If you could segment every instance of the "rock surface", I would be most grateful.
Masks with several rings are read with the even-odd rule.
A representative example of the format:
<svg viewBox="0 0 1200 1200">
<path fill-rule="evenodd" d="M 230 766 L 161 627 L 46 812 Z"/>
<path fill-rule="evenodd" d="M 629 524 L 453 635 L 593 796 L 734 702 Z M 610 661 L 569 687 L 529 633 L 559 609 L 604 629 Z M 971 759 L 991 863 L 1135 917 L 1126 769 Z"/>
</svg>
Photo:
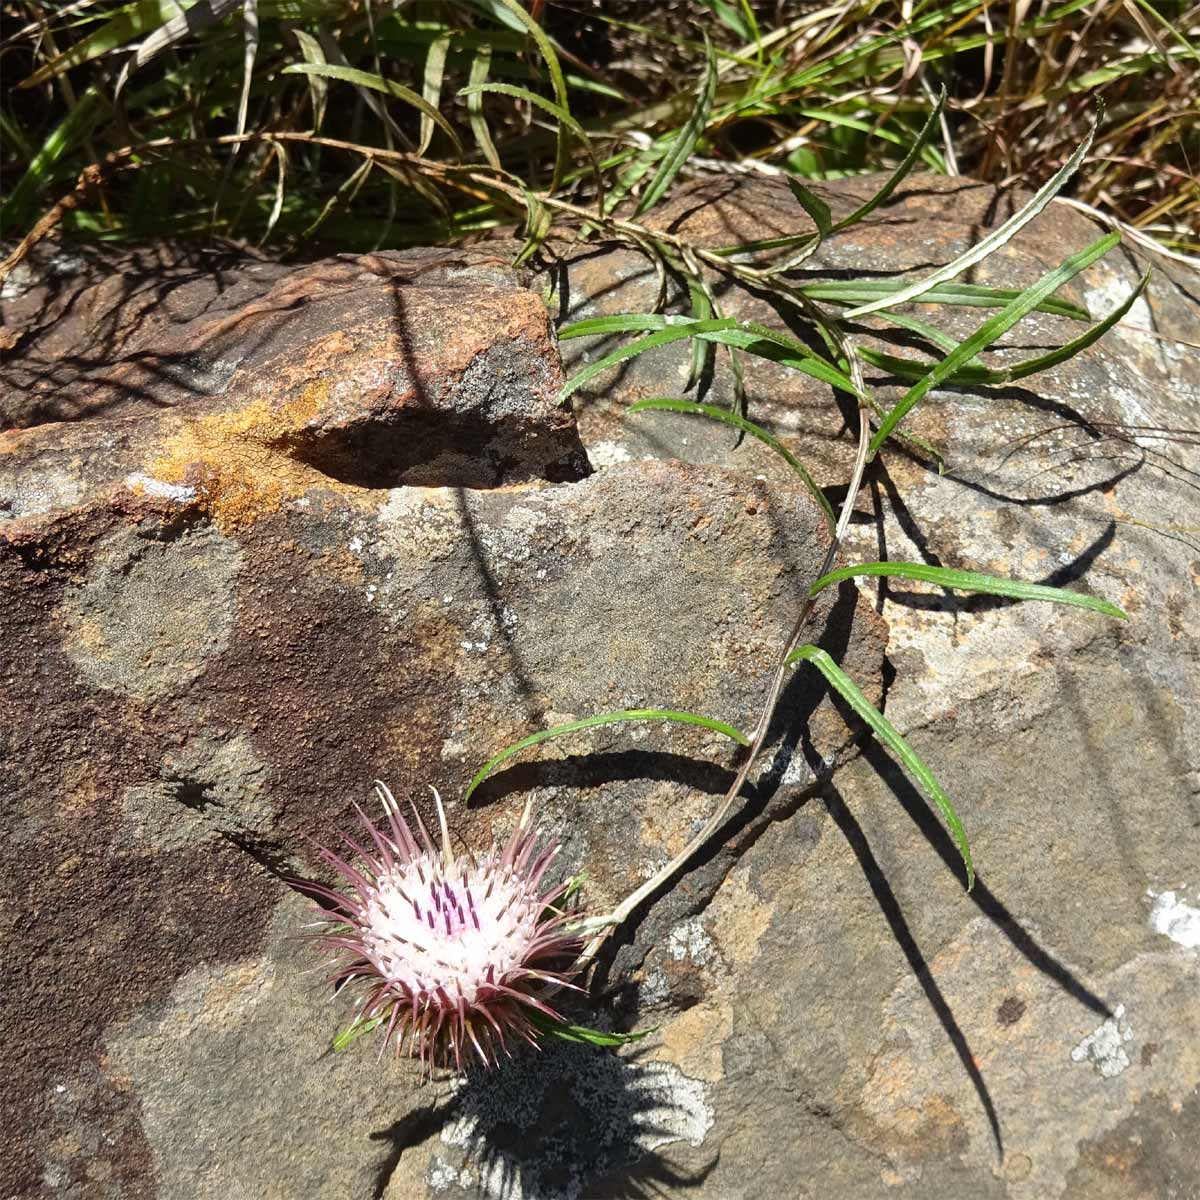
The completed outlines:
<svg viewBox="0 0 1200 1200">
<path fill-rule="evenodd" d="M 377 776 L 419 801 L 428 782 L 455 798 L 488 753 L 540 726 L 617 707 L 684 707 L 750 727 L 770 665 L 826 546 L 818 512 L 764 449 L 683 417 L 622 418 L 630 399 L 679 391 L 688 351 L 663 347 L 578 394 L 574 419 L 553 403 L 563 375 L 537 277 L 524 287 L 498 246 L 332 260 L 303 267 L 151 251 L 53 255 L 4 287 L 6 374 L 0 456 L 5 945 L 6 1193 L 60 1197 L 732 1197 L 1187 1197 L 1200 1187 L 1200 802 L 1196 488 L 1198 281 L 1169 266 L 1117 330 L 1082 357 L 1009 389 L 935 392 L 911 426 L 946 452 L 946 476 L 899 452 L 883 456 L 865 488 L 846 557 L 915 559 L 1079 586 L 1127 608 L 1123 625 L 1075 610 L 953 598 L 910 584 L 845 586 L 822 607 L 813 632 L 911 739 L 948 788 L 970 833 L 980 879 L 968 897 L 943 828 L 891 761 L 801 672 L 789 686 L 774 739 L 747 803 L 697 865 L 635 923 L 606 975 L 612 991 L 591 1018 L 660 1027 L 621 1055 L 556 1046 L 489 1079 L 436 1077 L 328 1043 L 344 1020 L 293 937 L 306 910 L 275 873 L 312 868 L 306 836 L 330 839 Z M 539 747 L 450 811 L 454 834 L 475 847 L 508 830 L 529 793 L 598 912 L 636 886 L 697 830 L 731 777 L 728 744 L 704 730 L 658 725 L 609 726 Z M 805 265 L 822 277 L 910 270 L 952 258 L 1004 211 L 991 188 L 923 178 Z M 831 487 L 843 480 L 853 450 L 843 413 L 821 384 L 744 357 L 749 407 Z M 654 219 L 707 246 L 805 227 L 786 189 L 716 180 L 684 188 Z M 559 315 L 646 309 L 654 274 L 630 251 L 559 251 Z M 973 280 L 1019 287 L 1096 235 L 1089 221 L 1054 205 Z M 1120 256 L 1082 276 L 1069 296 L 1106 312 L 1138 273 Z M 1065 341 L 1078 327 L 1040 314 L 1009 335 L 1001 355 Z M 781 326 L 761 296 L 724 289 L 725 312 Z M 961 338 L 980 310 L 914 310 Z M 824 193 L 838 216 L 870 182 L 848 180 Z M 720 353 L 709 397 L 727 398 L 731 380 Z M 600 347 L 563 342 L 568 371 Z"/>
</svg>

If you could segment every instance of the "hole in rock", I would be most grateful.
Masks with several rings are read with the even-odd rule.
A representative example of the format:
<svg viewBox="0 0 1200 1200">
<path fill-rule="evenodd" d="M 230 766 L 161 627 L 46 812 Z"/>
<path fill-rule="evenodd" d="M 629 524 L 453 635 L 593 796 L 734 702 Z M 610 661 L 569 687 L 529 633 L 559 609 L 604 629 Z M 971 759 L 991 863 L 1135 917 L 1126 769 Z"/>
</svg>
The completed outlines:
<svg viewBox="0 0 1200 1200">
<path fill-rule="evenodd" d="M 288 436 L 285 446 L 289 454 L 339 482 L 363 488 L 410 486 L 489 488 L 537 479 L 553 482 L 577 481 L 590 473 L 585 456 L 564 447 L 562 440 L 536 423 L 515 418 L 499 422 L 478 417 L 418 410 L 400 413 L 391 421 L 362 422 L 342 428 L 306 431 Z"/>
</svg>

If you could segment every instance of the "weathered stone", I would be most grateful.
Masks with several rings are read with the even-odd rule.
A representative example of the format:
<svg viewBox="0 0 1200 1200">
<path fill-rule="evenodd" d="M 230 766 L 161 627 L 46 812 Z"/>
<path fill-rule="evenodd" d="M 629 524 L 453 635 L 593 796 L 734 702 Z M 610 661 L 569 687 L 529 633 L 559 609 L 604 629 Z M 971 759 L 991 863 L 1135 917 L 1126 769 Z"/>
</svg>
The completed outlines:
<svg viewBox="0 0 1200 1200">
<path fill-rule="evenodd" d="M 921 561 L 1082 588 L 1123 605 L 1131 619 L 1120 625 L 1069 609 L 948 595 L 899 581 L 864 586 L 890 627 L 887 711 L 951 793 L 971 837 L 980 880 L 971 896 L 962 894 L 954 849 L 902 772 L 876 747 L 837 773 L 816 804 L 768 831 L 743 857 L 694 927 L 657 946 L 642 967 L 648 979 L 675 980 L 684 944 L 698 1005 L 663 1025 L 660 1051 L 692 1073 L 719 1065 L 711 1093 L 720 1158 L 700 1192 L 719 1195 L 1055 1197 L 1188 1195 L 1198 1187 L 1200 968 L 1191 914 L 1200 928 L 1200 682 L 1195 428 L 1200 417 L 1199 280 L 1174 262 L 1158 262 L 1148 292 L 1109 336 L 1077 358 L 1010 388 L 935 390 L 906 423 L 945 452 L 944 476 L 902 452 L 884 456 L 870 472 L 845 558 Z M 828 241 L 804 269 L 815 278 L 917 272 L 953 258 L 1020 201 L 966 181 L 921 179 L 866 223 Z M 581 431 L 595 461 L 628 462 L 669 453 L 771 471 L 772 454 L 705 423 L 658 413 L 625 418 L 623 408 L 646 395 L 680 394 L 690 353 L 676 343 L 598 377 L 577 395 Z M 845 481 L 850 452 L 841 409 L 815 380 L 742 355 L 751 418 L 765 424 L 828 485 Z M 681 190 L 656 218 L 661 226 L 708 246 L 796 232 L 808 223 L 782 186 L 709 181 Z M 571 317 L 647 309 L 656 289 L 653 270 L 639 255 L 617 248 L 559 268 Z M 1093 223 L 1054 204 L 1009 246 L 974 270 L 972 281 L 1020 288 L 1098 236 Z M 1101 316 L 1126 296 L 1144 265 L 1122 250 L 1062 290 Z M 1005 337 L 995 365 L 1037 354 L 1078 334 L 1079 325 L 1037 313 Z M 767 300 L 734 287 L 720 293 L 725 315 L 786 327 Z M 912 308 L 960 340 L 987 315 L 979 310 Z M 870 179 L 821 189 L 838 217 L 869 195 Z M 569 373 L 622 340 L 563 342 Z M 728 404 L 733 382 L 720 353 L 708 399 Z M 877 372 L 868 375 L 882 401 L 893 403 L 905 390 Z M 872 320 L 873 344 L 904 355 L 907 350 Z M 664 1153 L 680 1169 L 701 1158 L 675 1146 Z"/>
<path fill-rule="evenodd" d="M 910 423 L 947 453 L 945 477 L 900 453 L 885 454 L 869 475 L 846 557 L 919 559 L 1078 586 L 1126 606 L 1128 625 L 1069 609 L 952 598 L 904 583 L 843 588 L 822 607 L 812 631 L 886 710 L 947 786 L 971 835 L 980 880 L 969 897 L 944 828 L 888 756 L 845 725 L 811 670 L 796 674 L 748 800 L 697 864 L 633 923 L 606 973 L 610 1003 L 587 1015 L 660 1028 L 619 1055 L 557 1046 L 492 1078 L 422 1080 L 409 1064 L 377 1063 L 366 1040 L 340 1056 L 326 1050 L 343 1020 L 294 940 L 305 909 L 269 872 L 312 869 L 306 834 L 328 839 L 378 775 L 420 803 L 427 781 L 454 799 L 486 755 L 536 727 L 606 709 L 664 704 L 751 725 L 771 663 L 826 545 L 815 509 L 766 449 L 685 417 L 623 418 L 630 399 L 679 391 L 687 349 L 664 347 L 577 396 L 592 474 L 552 397 L 561 379 L 535 281 L 523 292 L 495 247 L 284 266 L 149 262 L 155 284 L 132 269 L 77 296 L 62 278 L 23 343 L 0 462 L 12 519 L 0 524 L 5 615 L 5 943 L 19 949 L 5 1009 L 14 1192 L 58 1196 L 606 1197 L 642 1192 L 722 1197 L 1169 1197 L 1194 1191 L 1200 1086 L 1200 898 L 1195 457 L 1184 433 L 1197 425 L 1195 280 L 1172 264 L 1111 336 L 1074 361 L 1008 389 L 935 391 Z M 608 726 L 538 747 L 449 811 L 454 835 L 475 848 L 510 829 L 527 794 L 565 846 L 561 870 L 587 869 L 586 903 L 600 912 L 669 858 L 705 820 L 730 777 L 727 745 L 691 727 Z M 817 275 L 914 270 L 957 254 L 1012 203 L 978 184 L 920 179 L 805 265 Z M 750 408 L 831 487 L 844 482 L 854 448 L 846 411 L 815 381 L 743 355 Z M 705 245 L 793 231 L 807 222 L 784 189 L 722 180 L 684 187 L 655 219 Z M 654 273 L 632 252 L 594 249 L 553 273 L 571 315 L 648 307 Z M 1019 287 L 1096 235 L 1088 220 L 1054 205 L 973 279 Z M 448 439 L 386 432 L 413 404 L 401 353 L 417 357 L 424 389 L 480 422 Z M 1138 273 L 1127 260 L 1094 268 L 1066 293 L 1106 311 Z M 1008 335 L 999 359 L 1065 340 L 1079 326 L 1039 315 Z M 428 317 L 426 338 L 400 338 L 385 317 L 384 289 Z M 153 377 L 168 405 L 155 407 L 138 355 L 184 352 L 190 340 L 204 352 Z M 725 312 L 778 325 L 782 318 L 760 297 L 724 288 Z M 838 216 L 870 193 L 855 179 L 822 191 Z M 82 309 L 102 332 L 72 348 L 62 324 Z M 919 310 L 960 337 L 982 312 Z M 730 396 L 722 350 L 708 396 Z M 563 342 L 569 368 L 600 347 Z M 77 421 L 45 425 L 54 396 Z M 301 297 L 293 325 L 278 310 Z"/>
<path fill-rule="evenodd" d="M 455 798 L 488 753 L 547 723 L 624 707 L 686 707 L 747 727 L 827 537 L 816 506 L 787 477 L 773 483 L 724 468 L 651 461 L 589 475 L 570 414 L 552 406 L 561 377 L 543 306 L 481 252 L 456 278 L 430 283 L 426 255 L 390 255 L 386 290 L 374 265 L 337 262 L 270 276 L 270 289 L 223 316 L 180 316 L 201 350 L 238 363 L 215 390 L 152 409 L 105 377 L 78 383 L 78 420 L 35 424 L 3 434 L 11 517 L 0 525 L 5 612 L 6 923 L 21 952 L 6 1011 L 15 1188 L 58 1195 L 377 1195 L 399 1169 L 401 1135 L 433 1096 L 409 1068 L 326 1052 L 347 1006 L 331 1006 L 295 933 L 306 918 L 272 871 L 312 871 L 309 836 L 331 841 L 378 776 L 425 807 L 426 782 Z M 593 910 L 618 902 L 688 840 L 729 782 L 730 744 L 705 730 L 661 724 L 604 727 L 549 744 L 485 784 L 470 812 L 451 800 L 454 833 L 476 849 L 511 828 L 528 792 L 564 847 L 560 870 L 586 869 Z M 561 1170 L 587 1188 L 673 1141 L 700 1144 L 712 1120 L 703 1081 L 668 1063 L 637 1064 L 576 1050 L 521 1068 L 557 1104 L 556 1076 L 575 1080 L 577 1113 L 557 1117 L 569 1146 L 596 1145 L 586 1162 L 548 1136 L 545 1162 L 518 1169 L 542 1188 Z M 746 843 L 796 805 L 826 765 L 847 758 L 856 732 L 804 677 L 787 694 L 787 709 L 807 717 L 812 761 L 776 754 L 774 773 L 695 870 L 639 926 L 612 971 L 636 991 L 638 964 L 677 922 L 703 908 Z M 402 348 L 446 427 L 462 412 L 479 414 L 479 439 L 399 437 L 386 453 L 410 457 L 388 468 L 368 443 L 415 402 L 390 373 L 377 392 L 363 374 Z M 879 699 L 883 626 L 849 587 L 823 605 L 814 629 Z M 460 1171 L 496 1131 L 507 1083 L 458 1090 L 441 1169 Z M 609 1107 L 605 1137 L 577 1122 L 592 1091 Z M 378 301 L 385 289 L 415 324 L 386 326 Z M 274 325 L 285 296 L 307 297 L 294 324 Z M 516 1146 L 493 1155 L 489 1187 L 515 1162 Z M 416 486 L 430 479 L 499 483 L 504 487 Z M 311 289 L 343 275 L 350 281 L 330 298 Z"/>
</svg>

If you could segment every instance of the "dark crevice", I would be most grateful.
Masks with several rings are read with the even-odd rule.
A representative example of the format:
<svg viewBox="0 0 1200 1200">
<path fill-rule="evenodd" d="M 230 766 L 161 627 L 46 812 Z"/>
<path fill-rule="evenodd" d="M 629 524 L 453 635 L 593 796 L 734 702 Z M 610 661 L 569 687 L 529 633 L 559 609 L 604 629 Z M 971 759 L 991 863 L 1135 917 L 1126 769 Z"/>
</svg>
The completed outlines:
<svg viewBox="0 0 1200 1200">
<path fill-rule="evenodd" d="M 289 455 L 342 483 L 373 490 L 402 486 L 491 488 L 538 479 L 554 482 L 575 482 L 592 473 L 584 453 L 568 450 L 549 462 L 539 462 L 529 457 L 545 427 L 538 422 L 515 416 L 499 420 L 414 408 L 398 414 L 390 420 L 363 422 L 343 428 L 290 433 L 275 444 Z"/>
</svg>

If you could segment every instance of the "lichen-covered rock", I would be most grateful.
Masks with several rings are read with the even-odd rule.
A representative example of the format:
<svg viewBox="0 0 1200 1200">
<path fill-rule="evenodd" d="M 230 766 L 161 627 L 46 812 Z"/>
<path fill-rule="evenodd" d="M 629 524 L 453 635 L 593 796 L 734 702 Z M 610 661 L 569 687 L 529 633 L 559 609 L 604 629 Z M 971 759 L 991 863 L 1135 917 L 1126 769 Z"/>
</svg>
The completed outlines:
<svg viewBox="0 0 1200 1200">
<path fill-rule="evenodd" d="M 138 253 L 133 260 L 47 261 L 2 299 L 13 352 L 0 471 L 10 519 L 0 522 L 5 828 L 3 911 L 12 972 L 4 1009 L 11 1192 L 59 1197 L 308 1196 L 533 1200 L 631 1195 L 1121 1199 L 1188 1194 L 1200 1124 L 1199 667 L 1193 430 L 1198 422 L 1195 279 L 1168 263 L 1120 327 L 1080 358 L 1008 389 L 935 391 L 910 424 L 947 454 L 945 476 L 896 451 L 869 474 L 846 556 L 931 561 L 1081 587 L 1125 606 L 1128 624 L 1069 609 L 950 597 L 899 581 L 828 595 L 812 631 L 911 739 L 952 794 L 971 836 L 980 878 L 969 897 L 944 828 L 888 756 L 847 725 L 810 670 L 797 672 L 743 807 L 674 887 L 633 920 L 604 975 L 610 991 L 592 1017 L 658 1028 L 619 1054 L 557 1045 L 493 1078 L 423 1080 L 407 1063 L 375 1062 L 369 1040 L 329 1053 L 344 1016 L 294 939 L 306 907 L 274 874 L 312 868 L 306 837 L 330 838 L 377 775 L 419 803 L 429 782 L 449 798 L 453 834 L 475 848 L 510 829 L 527 794 L 564 844 L 562 871 L 585 869 L 587 906 L 599 912 L 644 880 L 699 829 L 731 778 L 729 744 L 694 727 L 608 726 L 542 745 L 501 770 L 466 807 L 453 801 L 486 756 L 534 728 L 617 707 L 677 706 L 751 726 L 771 665 L 827 543 L 816 509 L 763 447 L 686 417 L 622 414 L 634 397 L 677 393 L 687 377 L 687 348 L 663 347 L 577 394 L 576 425 L 552 401 L 562 377 L 537 277 L 525 291 L 496 246 L 285 266 Z M 1012 204 L 979 184 L 921 179 L 804 265 L 813 274 L 895 273 L 950 259 Z M 844 482 L 854 449 L 846 411 L 814 380 L 743 355 L 750 410 L 832 486 Z M 718 179 L 682 188 L 653 219 L 706 245 L 797 230 L 808 221 L 783 187 Z M 551 309 L 575 315 L 646 308 L 654 273 L 633 251 L 562 248 Z M 1019 287 L 1095 236 L 1089 221 L 1055 204 L 973 279 Z M 1134 262 L 1114 257 L 1066 291 L 1104 312 L 1138 276 Z M 1064 341 L 1079 326 L 1039 314 L 1007 336 L 1001 358 Z M 735 287 L 721 293 L 726 313 L 780 324 L 766 300 Z M 847 180 L 821 192 L 839 216 L 869 195 L 871 181 Z M 983 317 L 979 310 L 918 310 L 960 338 Z M 568 372 L 602 347 L 565 341 Z M 708 395 L 731 395 L 723 350 Z"/>
<path fill-rule="evenodd" d="M 955 596 L 900 581 L 863 583 L 889 627 L 887 712 L 935 770 L 964 818 L 981 876 L 971 896 L 962 894 L 953 847 L 898 768 L 874 746 L 747 851 L 700 918 L 646 959 L 651 980 L 692 962 L 698 1004 L 662 1026 L 658 1051 L 690 1073 L 712 1070 L 715 1122 L 703 1151 L 667 1151 L 680 1170 L 720 1157 L 701 1190 L 723 1198 L 762 1195 L 1062 1198 L 1188 1195 L 1200 1180 L 1200 876 L 1200 530 L 1195 429 L 1200 418 L 1200 278 L 1180 264 L 1158 260 L 1145 296 L 1104 340 L 1055 369 L 1004 388 L 934 390 L 905 424 L 945 453 L 945 475 L 902 452 L 886 453 L 868 476 L 845 558 L 913 560 L 1081 588 L 1121 604 L 1131 619 L 1120 625 L 1070 609 Z M 802 275 L 850 279 L 921 271 L 954 258 L 1021 201 L 966 180 L 918 179 L 863 224 L 827 241 Z M 642 396 L 681 394 L 690 352 L 675 343 L 598 376 L 576 396 L 580 428 L 594 461 L 630 463 L 667 453 L 770 470 L 771 453 L 705 423 L 661 413 L 627 418 L 623 408 Z M 850 452 L 841 409 L 812 378 L 742 355 L 749 410 L 829 485 L 845 481 Z M 794 233 L 809 223 L 782 184 L 711 179 L 680 190 L 654 219 L 705 246 Z M 1098 235 L 1091 221 L 1055 203 L 1004 249 L 973 270 L 971 282 L 1022 288 Z M 637 253 L 615 248 L 557 269 L 571 317 L 646 309 L 656 289 L 653 269 Z M 1100 318 L 1126 296 L 1146 264 L 1122 249 L 1062 291 Z M 1080 332 L 1076 323 L 1037 313 L 1004 337 L 995 365 L 1043 352 Z M 733 286 L 720 293 L 725 315 L 787 327 L 765 298 Z M 914 307 L 908 311 L 961 340 L 988 315 L 978 309 Z M 874 180 L 821 187 L 837 218 L 869 196 Z M 563 341 L 568 373 L 618 342 Z M 709 399 L 728 404 L 733 384 L 724 354 L 717 357 Z M 869 376 L 879 398 L 894 403 L 904 389 L 877 371 Z M 912 354 L 867 319 L 876 347 Z"/>
<path fill-rule="evenodd" d="M 570 412 L 553 405 L 562 377 L 545 307 L 487 252 L 448 264 L 428 254 L 390 256 L 223 277 L 236 307 L 193 279 L 194 304 L 148 345 L 136 333 L 64 394 L 75 420 L 49 421 L 25 404 L 36 391 L 12 386 L 7 402 L 29 420 L 0 437 L 8 510 L 0 526 L 5 826 L 4 909 L 13 970 L 4 1005 L 10 1190 L 59 1196 L 359 1196 L 382 1195 L 406 1131 L 437 1093 L 404 1065 L 328 1052 L 350 1004 L 333 1003 L 295 934 L 307 918 L 277 874 L 314 870 L 309 837 L 333 841 L 377 776 L 425 808 L 428 782 L 447 796 L 454 835 L 476 849 L 510 830 L 530 792 L 540 819 L 565 845 L 558 871 L 585 870 L 592 911 L 613 905 L 671 857 L 702 823 L 730 780 L 731 745 L 710 731 L 661 723 L 599 728 L 544 746 L 487 781 L 467 811 L 456 798 L 487 755 L 543 725 L 622 707 L 686 707 L 749 728 L 774 659 L 828 542 L 819 512 L 785 476 L 773 483 L 727 468 L 650 461 L 590 474 Z M 703 1082 L 663 1062 L 640 1065 L 581 1050 L 545 1060 L 577 1089 L 575 1122 L 593 1091 L 624 1116 L 598 1140 L 579 1124 L 572 1145 L 595 1144 L 592 1161 L 561 1166 L 587 1182 L 620 1171 L 665 1142 L 700 1143 L 713 1121 Z M 631 1018 L 646 955 L 713 895 L 746 841 L 795 805 L 819 772 L 850 754 L 856 730 L 804 679 L 788 693 L 788 711 L 807 720 L 813 765 L 776 756 L 776 773 L 695 871 L 641 923 L 613 966 Z M 823 606 L 815 629 L 879 699 L 883 625 L 848 587 Z M 499 1135 L 503 1092 L 456 1092 L 455 1153 Z M 137 394 L 123 374 L 174 340 L 193 345 L 187 396 L 177 371 Z M 94 310 L 104 283 L 83 290 L 80 308 Z M 552 1104 L 563 1091 L 529 1065 Z M 131 309 L 104 310 L 121 329 Z"/>
</svg>

